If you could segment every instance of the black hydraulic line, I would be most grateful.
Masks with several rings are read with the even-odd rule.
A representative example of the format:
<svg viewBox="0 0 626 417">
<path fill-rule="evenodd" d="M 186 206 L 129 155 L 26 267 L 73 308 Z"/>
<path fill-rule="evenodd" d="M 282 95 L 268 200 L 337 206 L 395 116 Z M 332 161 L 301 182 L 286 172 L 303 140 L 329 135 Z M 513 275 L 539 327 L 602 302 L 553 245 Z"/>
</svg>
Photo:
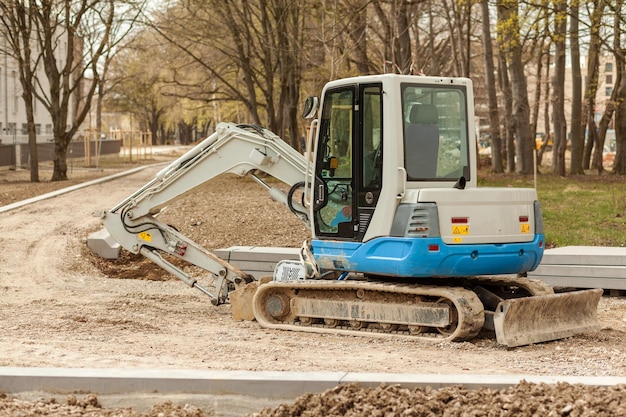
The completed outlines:
<svg viewBox="0 0 626 417">
<path fill-rule="evenodd" d="M 297 216 L 301 215 L 308 219 L 308 213 L 297 210 L 293 205 L 292 200 L 293 200 L 293 196 L 296 190 L 305 186 L 305 182 L 301 181 L 294 184 L 290 189 L 287 195 L 287 203 L 289 210 Z M 303 194 L 301 205 L 305 206 L 304 200 L 304 196 Z"/>
</svg>

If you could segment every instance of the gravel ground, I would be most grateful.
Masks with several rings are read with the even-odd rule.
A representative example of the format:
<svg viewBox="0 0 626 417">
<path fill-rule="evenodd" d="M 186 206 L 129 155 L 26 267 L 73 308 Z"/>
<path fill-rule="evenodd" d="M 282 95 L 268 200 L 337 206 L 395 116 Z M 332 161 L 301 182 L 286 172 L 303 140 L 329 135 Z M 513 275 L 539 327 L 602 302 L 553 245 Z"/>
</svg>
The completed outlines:
<svg viewBox="0 0 626 417">
<path fill-rule="evenodd" d="M 0 214 L 0 244 L 5 249 L 0 255 L 0 366 L 74 367 L 304 371 L 324 371 L 455 374 L 460 373 L 605 376 L 626 376 L 626 298 L 603 297 L 598 310 L 602 331 L 553 342 L 506 349 L 484 334 L 467 343 L 433 343 L 262 330 L 255 322 L 232 322 L 228 306 L 213 307 L 205 296 L 166 275 L 147 262 L 127 256 L 117 263 L 102 263 L 85 248 L 86 235 L 100 227 L 95 212 L 111 207 L 151 178 L 158 169 L 145 172 Z M 322 393 L 312 393 L 279 406 L 271 405 L 252 414 L 262 416 L 335 415 L 358 416 L 625 416 L 625 387 L 599 388 L 562 384 L 553 385 L 524 383 L 510 389 L 469 391 L 460 387 L 410 391 L 394 386 L 367 388 L 347 384 Z M 269 200 L 263 189 L 247 179 L 221 177 L 167 208 L 161 217 L 210 250 L 236 245 L 253 246 L 300 246 L 308 231 L 283 208 Z M 42 394 L 43 400 L 0 394 L 0 416 L 26 415 L 153 416 L 183 416 L 220 415 L 214 406 L 157 401 L 145 410 L 104 406 L 97 396 L 81 394 L 62 397 Z M 0 206 L 32 195 L 31 185 L 18 177 L 28 173 L 0 171 Z M 73 182 L 110 174 L 114 170 L 76 172 Z M 45 183 L 35 185 L 39 194 L 46 189 Z"/>
</svg>

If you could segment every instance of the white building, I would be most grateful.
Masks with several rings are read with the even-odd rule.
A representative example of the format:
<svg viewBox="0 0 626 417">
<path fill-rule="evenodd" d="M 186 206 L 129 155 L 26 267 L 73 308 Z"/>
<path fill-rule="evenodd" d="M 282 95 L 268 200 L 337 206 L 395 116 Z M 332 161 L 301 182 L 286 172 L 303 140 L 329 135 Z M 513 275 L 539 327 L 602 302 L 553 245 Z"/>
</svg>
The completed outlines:
<svg viewBox="0 0 626 417">
<path fill-rule="evenodd" d="M 0 48 L 0 144 L 28 143 L 27 121 L 24 102 L 22 96 L 22 88 L 20 80 L 18 64 L 15 59 L 4 52 L 5 44 Z M 52 121 L 48 112 L 41 103 L 35 100 L 34 105 L 35 128 L 36 128 L 38 142 L 47 142 L 53 140 Z M 48 88 L 47 78 L 42 68 L 38 68 L 38 77 L 44 89 Z"/>
</svg>

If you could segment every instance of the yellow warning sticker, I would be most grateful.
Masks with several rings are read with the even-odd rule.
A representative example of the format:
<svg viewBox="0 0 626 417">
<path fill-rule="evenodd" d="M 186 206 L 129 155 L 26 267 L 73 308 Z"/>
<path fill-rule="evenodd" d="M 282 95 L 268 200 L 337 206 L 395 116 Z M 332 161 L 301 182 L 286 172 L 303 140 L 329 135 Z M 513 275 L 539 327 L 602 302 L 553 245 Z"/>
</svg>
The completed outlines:
<svg viewBox="0 0 626 417">
<path fill-rule="evenodd" d="M 520 229 L 521 233 L 530 233 L 530 224 L 526 223 L 522 223 L 521 225 L 520 223 Z"/>
<path fill-rule="evenodd" d="M 455 235 L 468 235 L 469 233 L 469 226 L 467 225 L 462 226 L 456 225 L 457 226 L 452 226 L 452 234 Z"/>
<path fill-rule="evenodd" d="M 452 240 L 453 243 L 462 243 L 463 239 L 460 237 L 454 237 Z"/>
<path fill-rule="evenodd" d="M 142 232 L 138 234 L 139 239 L 143 240 L 147 242 L 151 242 L 152 238 L 152 236 L 150 233 L 146 232 Z"/>
</svg>

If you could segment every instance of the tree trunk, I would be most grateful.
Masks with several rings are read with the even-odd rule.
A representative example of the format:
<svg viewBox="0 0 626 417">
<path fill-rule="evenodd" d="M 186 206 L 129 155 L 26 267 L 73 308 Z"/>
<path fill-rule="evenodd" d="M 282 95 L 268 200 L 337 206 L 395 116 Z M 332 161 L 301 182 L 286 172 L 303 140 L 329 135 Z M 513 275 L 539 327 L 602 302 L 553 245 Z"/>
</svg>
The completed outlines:
<svg viewBox="0 0 626 417">
<path fill-rule="evenodd" d="M 65 134 L 55 134 L 55 153 L 53 161 L 53 173 L 51 181 L 64 181 L 68 179 L 67 174 L 67 149 L 71 136 L 69 140 Z"/>
<path fill-rule="evenodd" d="M 515 136 L 514 122 L 512 116 L 512 96 L 508 74 L 508 65 L 504 51 L 500 50 L 499 57 L 499 61 L 501 90 L 503 91 L 505 106 L 504 122 L 505 132 L 505 147 L 507 166 L 507 171 L 511 173 L 515 171 L 516 167 L 515 148 L 514 142 Z"/>
<path fill-rule="evenodd" d="M 546 82 L 545 85 L 543 113 L 543 117 L 545 130 L 543 139 L 544 143 L 539 151 L 538 160 L 541 161 L 543 155 L 547 149 L 548 145 L 552 139 L 553 135 L 552 133 L 550 112 L 551 84 L 550 82 Z M 542 78 L 549 81 L 551 77 L 551 70 L 552 62 L 550 52 L 546 55 L 545 76 Z"/>
<path fill-rule="evenodd" d="M 183 121 L 178 122 L 179 137 L 181 145 L 187 145 L 191 143 L 193 139 L 192 138 L 193 127 L 194 127 L 193 123 L 191 124 L 186 123 Z"/>
<path fill-rule="evenodd" d="M 583 161 L 583 165 L 586 170 L 594 166 L 592 162 L 592 158 L 593 150 L 597 143 L 598 139 L 598 131 L 593 112 L 589 112 L 587 115 L 587 139 L 584 150 Z"/>
<path fill-rule="evenodd" d="M 516 135 L 516 154 L 518 157 L 517 172 L 521 174 L 533 174 L 533 156 L 534 148 L 531 136 L 529 119 L 530 113 L 527 90 L 526 77 L 523 70 L 521 50 L 513 55 L 513 59 L 509 69 L 511 76 L 512 105 L 514 124 Z"/>
<path fill-rule="evenodd" d="M 516 164 L 517 172 L 521 174 L 533 174 L 533 163 L 534 141 L 530 133 L 530 109 L 528 99 L 527 84 L 522 55 L 521 39 L 519 30 L 518 5 L 518 0 L 505 0 L 498 3 L 499 21 L 503 23 L 503 27 L 501 35 L 502 41 L 501 49 L 510 57 L 510 64 L 508 70 L 510 79 L 512 103 L 512 115 L 516 137 L 516 153 L 518 160 Z"/>
<path fill-rule="evenodd" d="M 397 34 L 394 38 L 397 40 L 396 55 L 396 62 L 400 69 L 401 73 L 408 74 L 412 66 L 412 52 L 409 28 L 408 11 L 407 7 L 409 2 L 401 1 L 395 17 L 396 20 Z"/>
<path fill-rule="evenodd" d="M 615 109 L 615 99 L 618 91 L 614 87 L 612 94 L 611 99 L 606 101 L 605 109 L 598 126 L 598 130 L 597 145 L 594 150 L 593 156 L 594 166 L 599 174 L 604 171 L 603 161 L 603 157 L 606 135 L 609 125 L 612 120 Z"/>
<path fill-rule="evenodd" d="M 544 83 L 543 72 L 543 62 L 546 56 L 550 57 L 545 52 L 545 38 L 541 37 L 539 44 L 536 48 L 538 52 L 536 58 L 536 69 L 537 79 L 531 116 L 531 136 L 533 139 L 536 147 L 537 129 L 541 105 L 542 87 Z M 541 147 L 537 151 L 537 164 L 539 167 L 542 163 L 542 160 L 547 144 L 545 140 Z M 546 138 L 544 132 L 544 140 Z"/>
<path fill-rule="evenodd" d="M 496 89 L 497 82 L 495 75 L 496 74 L 493 59 L 493 52 L 490 27 L 490 17 L 488 0 L 481 0 L 482 24 L 482 32 L 484 44 L 485 72 L 489 103 L 489 129 L 491 146 L 492 172 L 499 173 L 503 172 L 501 141 L 499 125 L 499 116 Z"/>
<path fill-rule="evenodd" d="M 453 76 L 467 76 L 466 71 L 467 66 L 466 62 L 470 59 L 466 55 L 463 29 L 465 17 L 470 15 L 466 10 L 462 10 L 465 4 L 471 4 L 471 2 L 442 1 L 442 4 L 444 8 L 445 16 L 449 34 L 449 40 L 453 59 L 452 64 L 454 69 Z"/>
<path fill-rule="evenodd" d="M 164 145 L 164 138 L 159 135 L 159 122 L 160 116 L 158 115 L 152 114 L 149 120 L 148 124 L 149 128 L 152 138 L 152 143 L 155 145 Z M 131 135 L 133 134 L 131 131 Z"/>
<path fill-rule="evenodd" d="M 531 135 L 536 138 L 539 115 L 539 112 L 541 105 L 542 86 L 544 82 L 543 75 L 543 62 L 545 54 L 544 53 L 544 38 L 541 38 L 539 44 L 536 48 L 537 52 L 536 59 L 536 70 L 537 78 L 532 109 L 531 112 Z"/>
<path fill-rule="evenodd" d="M 571 115 L 570 125 L 571 133 L 571 152 L 570 173 L 575 175 L 584 174 L 582 162 L 584 142 L 582 115 L 582 79 L 580 63 L 579 24 L 579 0 L 572 0 L 570 8 L 570 49 L 572 69 L 572 92 Z"/>
<path fill-rule="evenodd" d="M 620 47 L 621 43 L 621 16 L 616 15 L 614 22 L 615 29 L 614 38 L 614 55 L 616 59 L 616 74 L 617 76 L 615 88 L 615 100 L 616 104 L 615 117 L 616 153 L 613 168 L 613 173 L 621 175 L 626 175 L 626 75 L 625 77 L 626 64 L 625 51 Z M 623 0 L 617 1 L 617 10 L 622 10 Z"/>
<path fill-rule="evenodd" d="M 615 160 L 613 168 L 613 172 L 620 175 L 626 175 L 626 77 L 623 76 L 625 69 L 624 65 L 625 65 L 623 53 L 621 55 L 621 59 L 617 61 L 618 71 L 621 71 L 622 75 L 618 90 L 617 96 L 619 97 L 615 115 L 616 151 Z"/>
<path fill-rule="evenodd" d="M 565 159 L 567 135 L 567 125 L 564 108 L 565 78 L 566 51 L 565 40 L 567 27 L 566 8 L 565 0 L 555 0 L 555 31 L 554 35 L 555 41 L 555 71 L 553 79 L 553 101 L 552 106 L 553 112 L 554 134 L 553 157 L 553 173 L 562 176 L 566 175 Z"/>
<path fill-rule="evenodd" d="M 37 143 L 33 105 L 35 97 L 34 90 L 34 81 L 36 69 L 33 63 L 39 60 L 38 56 L 32 57 L 31 40 L 34 36 L 33 19 L 32 15 L 38 6 L 33 2 L 0 2 L 0 12 L 3 16 L 0 20 L 0 36 L 4 38 L 3 45 L 7 48 L 4 52 L 6 64 L 7 57 L 11 55 L 17 60 L 20 83 L 22 90 L 22 97 L 25 107 L 30 158 L 30 182 L 39 182 L 38 159 Z M 7 69 L 5 66 L 4 70 L 5 82 Z M 3 127 L 8 134 L 8 125 Z"/>
<path fill-rule="evenodd" d="M 102 129 L 102 111 L 104 96 L 104 82 L 99 82 L 96 101 L 96 123 L 97 141 L 99 142 L 101 137 Z"/>
<path fill-rule="evenodd" d="M 30 182 L 39 182 L 38 166 L 39 162 L 38 159 L 37 138 L 34 120 L 33 97 L 31 93 L 29 93 L 30 98 L 28 99 L 24 96 L 24 101 L 26 105 L 27 122 L 28 130 L 28 138 L 30 158 Z"/>
<path fill-rule="evenodd" d="M 605 0 L 595 0 L 591 19 L 589 48 L 587 64 L 587 86 L 584 93 L 583 112 L 583 119 L 584 121 L 587 139 L 584 147 L 582 164 L 584 169 L 589 169 L 591 165 L 591 157 L 593 149 L 597 141 L 597 128 L 594 117 L 595 115 L 596 96 L 598 88 L 599 68 L 599 57 L 602 41 L 600 31 L 605 5 Z"/>
<path fill-rule="evenodd" d="M 350 37 L 355 46 L 354 50 L 356 67 L 359 74 L 368 74 L 370 71 L 370 64 L 367 52 L 367 14 L 366 12 L 367 8 L 357 4 L 358 10 L 354 12 L 352 24 L 350 27 Z M 304 34 L 304 31 L 299 32 Z"/>
<path fill-rule="evenodd" d="M 428 49 L 430 56 L 430 70 L 429 74 L 440 74 L 440 69 L 441 64 L 435 45 L 435 36 L 428 36 L 429 44 Z M 435 33 L 434 26 L 435 17 L 433 11 L 433 4 L 432 0 L 427 0 L 428 12 L 428 17 L 429 33 Z"/>
</svg>

